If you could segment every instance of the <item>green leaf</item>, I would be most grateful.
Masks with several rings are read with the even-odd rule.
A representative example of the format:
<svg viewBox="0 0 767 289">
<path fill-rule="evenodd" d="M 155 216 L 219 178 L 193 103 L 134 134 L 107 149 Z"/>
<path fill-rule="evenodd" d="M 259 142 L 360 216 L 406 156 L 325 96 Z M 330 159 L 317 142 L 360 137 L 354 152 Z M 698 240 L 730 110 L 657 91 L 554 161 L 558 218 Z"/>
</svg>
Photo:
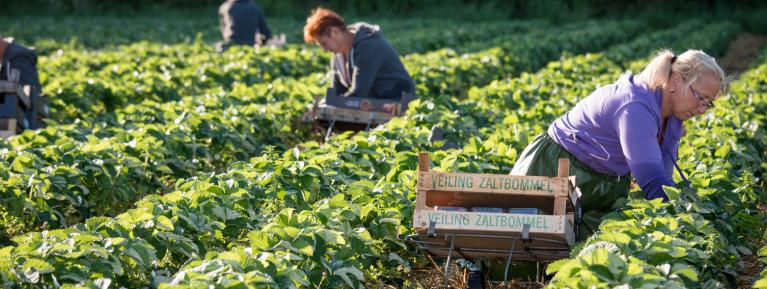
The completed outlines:
<svg viewBox="0 0 767 289">
<path fill-rule="evenodd" d="M 686 264 L 680 263 L 675 263 L 674 265 L 673 263 L 671 270 L 672 274 L 675 274 L 686 278 L 693 282 L 698 282 L 698 274 L 697 270 L 693 267 Z"/>
<path fill-rule="evenodd" d="M 272 246 L 270 241 L 269 234 L 266 232 L 256 231 L 248 234 L 248 238 L 252 247 L 262 250 L 265 250 Z"/>
<path fill-rule="evenodd" d="M 722 158 L 726 157 L 729 153 L 731 149 L 731 147 L 727 144 L 721 146 L 715 151 L 714 155 L 717 157 Z"/>
<path fill-rule="evenodd" d="M 759 256 L 762 257 L 767 257 L 767 246 L 766 246 L 762 248 L 761 248 L 758 253 Z"/>
<path fill-rule="evenodd" d="M 138 223 L 152 220 L 154 216 L 143 208 L 133 209 L 129 210 L 125 213 L 117 217 L 129 223 L 135 224 Z"/>
<path fill-rule="evenodd" d="M 228 207 L 224 206 L 217 206 L 213 208 L 213 212 L 215 216 L 225 221 L 231 220 L 239 218 L 241 214 Z"/>
<path fill-rule="evenodd" d="M 157 259 L 153 248 L 148 246 L 144 243 L 132 242 L 127 245 L 125 250 L 121 253 L 130 257 L 138 262 L 141 266 L 145 267 L 149 267 L 152 262 Z"/>
<path fill-rule="evenodd" d="M 344 199 L 344 195 L 342 194 L 337 194 L 329 200 L 328 204 L 332 207 L 335 208 L 344 208 L 348 207 L 348 202 Z"/>
<path fill-rule="evenodd" d="M 360 282 L 364 281 L 364 273 L 360 270 L 354 267 L 346 267 L 338 269 L 334 273 L 334 275 L 339 276 L 349 287 L 354 288 L 361 287 Z M 351 280 L 350 276 L 355 278 L 355 280 Z"/>
<path fill-rule="evenodd" d="M 766 278 L 764 279 L 763 279 L 756 281 L 753 288 L 756 289 L 767 289 L 767 278 Z"/>
<path fill-rule="evenodd" d="M 318 229 L 318 230 L 314 232 L 314 234 L 321 237 L 326 243 L 334 245 L 339 244 L 344 245 L 342 244 L 346 244 L 346 242 L 342 235 L 342 233 L 337 231 L 333 231 L 325 229 Z"/>
<path fill-rule="evenodd" d="M 55 269 L 54 267 L 45 261 L 40 259 L 33 258 L 31 259 L 26 260 L 22 266 L 23 270 L 28 271 L 34 271 L 38 272 L 42 274 L 52 273 Z"/>
<path fill-rule="evenodd" d="M 748 256 L 753 255 L 753 252 L 748 248 L 744 246 L 736 246 L 737 251 L 742 255 L 744 255 Z"/>
<path fill-rule="evenodd" d="M 157 217 L 157 224 L 163 229 L 171 231 L 175 228 L 171 220 L 168 218 L 162 215 L 161 215 Z"/>
<path fill-rule="evenodd" d="M 666 194 L 669 198 L 669 200 L 679 200 L 680 196 L 680 190 L 674 187 L 668 186 L 663 186 L 663 189 Z"/>
</svg>

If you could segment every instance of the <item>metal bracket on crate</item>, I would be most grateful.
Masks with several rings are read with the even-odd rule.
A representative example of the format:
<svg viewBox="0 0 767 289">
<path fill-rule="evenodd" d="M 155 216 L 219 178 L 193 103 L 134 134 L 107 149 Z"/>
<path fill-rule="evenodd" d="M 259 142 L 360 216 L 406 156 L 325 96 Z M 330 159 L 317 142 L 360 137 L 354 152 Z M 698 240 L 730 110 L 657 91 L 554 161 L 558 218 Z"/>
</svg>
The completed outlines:
<svg viewBox="0 0 767 289">
<path fill-rule="evenodd" d="M 524 225 L 523 223 L 522 238 L 520 238 L 524 241 L 531 241 L 530 236 L 530 224 L 526 223 Z"/>
<path fill-rule="evenodd" d="M 455 235 L 452 235 L 451 238 L 450 245 L 445 266 L 445 280 L 444 278 L 445 284 L 445 288 L 449 288 L 449 278 L 450 274 L 449 267 L 452 255 L 452 253 L 455 249 L 454 245 L 455 241 Z M 449 236 L 445 236 L 446 238 Z"/>
<path fill-rule="evenodd" d="M 431 237 L 435 237 L 436 235 L 435 231 L 436 229 L 436 222 L 434 221 L 430 221 L 429 224 L 428 231 L 428 235 Z"/>
<path fill-rule="evenodd" d="M 369 119 L 367 123 L 367 125 L 364 131 L 368 131 L 370 128 L 372 124 L 375 117 L 375 112 L 373 112 L 371 111 Z"/>
<path fill-rule="evenodd" d="M 517 239 L 514 239 L 512 245 L 511 250 L 510 248 L 509 254 L 506 265 L 504 275 L 504 280 L 505 282 L 508 281 L 508 274 L 510 266 L 512 262 L 514 251 L 516 249 L 516 245 Z"/>
<path fill-rule="evenodd" d="M 334 117 L 329 123 L 329 125 L 326 133 L 325 140 L 326 141 L 330 138 L 333 128 L 336 122 L 336 120 Z"/>
<path fill-rule="evenodd" d="M 574 221 L 575 225 L 581 225 L 582 219 L 582 208 L 581 203 L 579 200 L 574 206 Z M 576 187 L 573 193 L 574 197 L 576 197 L 576 198 L 581 195 L 580 188 Z"/>
</svg>

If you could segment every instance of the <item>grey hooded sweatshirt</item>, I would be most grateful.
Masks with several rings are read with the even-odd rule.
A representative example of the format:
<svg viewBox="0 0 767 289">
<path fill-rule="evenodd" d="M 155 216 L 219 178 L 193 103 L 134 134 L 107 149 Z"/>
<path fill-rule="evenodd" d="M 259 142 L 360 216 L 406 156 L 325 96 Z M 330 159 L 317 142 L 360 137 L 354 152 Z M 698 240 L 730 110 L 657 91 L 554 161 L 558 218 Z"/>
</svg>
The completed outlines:
<svg viewBox="0 0 767 289">
<path fill-rule="evenodd" d="M 357 23 L 348 27 L 349 31 L 356 33 L 352 48 L 348 58 L 344 63 L 342 54 L 335 54 L 331 61 L 331 66 L 334 80 L 332 89 L 340 96 L 400 100 L 403 92 L 414 93 L 414 82 L 402 63 L 396 50 L 383 36 L 378 26 L 362 23 Z"/>
</svg>

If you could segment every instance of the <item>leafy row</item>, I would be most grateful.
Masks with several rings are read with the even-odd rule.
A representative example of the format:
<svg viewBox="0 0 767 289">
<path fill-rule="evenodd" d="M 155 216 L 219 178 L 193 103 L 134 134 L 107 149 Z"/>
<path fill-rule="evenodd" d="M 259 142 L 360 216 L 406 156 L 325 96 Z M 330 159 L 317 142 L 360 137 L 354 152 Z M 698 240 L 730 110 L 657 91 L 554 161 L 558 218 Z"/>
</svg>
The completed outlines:
<svg viewBox="0 0 767 289">
<path fill-rule="evenodd" d="M 197 181 L 197 186 L 179 185 L 179 191 L 168 195 L 147 197 L 132 210 L 116 218 L 93 218 L 84 224 L 46 234 L 33 234 L 15 238 L 19 249 L 6 249 L 8 275 L 3 278 L 10 283 L 46 284 L 54 281 L 67 283 L 112 282 L 130 287 L 164 281 L 163 277 L 176 270 L 191 257 L 201 258 L 205 252 L 219 251 L 234 238 L 240 237 L 242 228 L 255 228 L 248 234 L 267 235 L 267 240 L 289 240 L 300 238 L 318 248 L 327 248 L 303 263 L 286 267 L 275 260 L 272 281 L 281 284 L 285 282 L 327 282 L 328 286 L 345 282 L 343 276 L 363 283 L 359 275 L 361 255 L 342 249 L 354 239 L 330 238 L 340 233 L 336 226 L 328 229 L 327 219 L 303 211 L 321 210 L 322 204 L 342 190 L 348 194 L 347 186 L 357 186 L 359 180 L 383 180 L 383 184 L 367 184 L 359 201 L 353 201 L 350 215 L 339 224 L 361 232 L 364 248 L 376 249 L 375 253 L 402 251 L 401 242 L 396 240 L 397 233 L 404 232 L 412 200 L 412 176 L 415 165 L 415 152 L 423 149 L 434 150 L 427 140 L 429 126 L 401 119 L 387 124 L 385 128 L 351 138 L 342 135 L 323 146 L 306 142 L 301 149 L 289 151 L 283 159 L 264 157 L 256 159 L 245 169 L 232 171 L 231 175 L 245 175 L 251 178 L 243 180 L 226 175 L 214 177 L 212 181 Z M 310 216 L 306 231 L 286 230 L 291 236 L 271 234 L 268 230 L 258 234 L 266 221 L 258 216 L 274 216 L 278 211 L 288 215 L 291 209 Z M 424 101 L 407 117 L 415 120 L 438 114 L 432 101 Z M 315 258 L 338 260 L 326 280 L 307 277 L 324 271 L 324 265 Z M 465 163 L 466 158 L 472 158 L 470 151 L 460 163 L 453 155 L 454 164 L 458 163 L 461 170 L 484 170 L 477 162 Z M 368 204 L 375 207 L 365 209 L 361 216 L 380 216 L 372 219 L 354 217 L 354 204 Z M 77 255 L 75 260 L 63 259 L 67 253 L 98 250 L 105 254 L 91 255 Z M 373 260 L 382 268 L 392 267 L 390 262 L 400 262 L 396 253 L 385 260 Z M 91 267 L 105 267 L 93 278 L 84 271 L 88 264 L 104 264 Z M 171 220 L 158 229 L 166 231 L 171 227 L 174 233 L 171 238 L 155 228 L 156 220 Z M 196 200 L 209 194 L 210 189 L 223 194 L 189 205 L 187 200 Z M 39 250 L 51 244 L 74 244 L 80 245 L 61 247 L 58 251 Z M 131 246 L 112 246 L 109 238 L 122 238 Z M 257 190 L 257 194 L 247 194 L 230 188 L 240 183 L 248 191 Z M 317 227 L 330 231 L 330 235 L 304 236 L 305 233 L 319 231 Z M 237 195 L 244 205 L 233 205 L 227 192 Z M 365 231 L 377 232 L 373 241 L 366 241 Z M 81 276 L 64 282 L 58 276 Z M 449 106 L 438 106 L 439 112 L 450 112 Z M 77 243 L 81 235 L 89 236 L 86 242 Z M 364 273 L 384 276 L 386 271 L 370 272 Z M 254 179 L 267 182 L 257 186 L 252 184 Z M 334 242 L 336 246 L 330 247 L 317 242 Z M 374 191 L 381 191 L 381 197 L 368 195 Z M 43 259 L 49 266 L 38 270 Z M 17 278 L 22 275 L 39 277 L 35 279 Z M 306 278 L 294 278 L 303 271 Z M 84 265 L 72 267 L 71 261 Z M 209 241 L 212 234 L 218 242 Z M 168 262 L 155 262 L 151 260 L 168 260 Z M 289 245 L 283 242 L 278 249 Z M 124 270 L 112 270 L 116 266 Z M 277 255 L 285 253 L 278 250 Z"/>
<path fill-rule="evenodd" d="M 288 78 L 265 85 L 235 84 L 229 93 L 217 92 L 173 102 L 158 103 L 147 101 L 116 110 L 114 118 L 106 117 L 92 123 L 82 121 L 74 125 L 57 126 L 36 132 L 28 132 L 11 140 L 2 156 L 7 168 L 2 197 L 9 205 L 4 209 L 23 226 L 5 226 L 6 234 L 11 236 L 39 226 L 50 228 L 63 227 L 94 215 L 112 215 L 122 212 L 136 200 L 149 193 L 170 191 L 170 179 L 191 177 L 202 171 L 223 171 L 229 163 L 256 155 L 267 145 L 275 145 L 281 150 L 301 140 L 312 137 L 307 127 L 296 126 L 295 123 L 311 101 L 311 96 L 320 94 L 322 84 L 313 76 L 296 81 Z M 443 71 L 429 72 L 430 78 L 438 78 L 445 82 L 481 85 L 486 77 L 460 79 Z M 591 33 L 593 37 L 619 34 L 624 26 L 607 21 L 599 33 Z M 579 47 L 591 42 L 591 38 L 573 39 L 569 36 L 551 41 L 571 41 Z M 596 23 L 574 25 L 573 32 L 591 29 Z M 442 66 L 451 56 L 425 67 Z M 464 64 L 474 67 L 482 63 L 465 60 Z M 549 44 L 541 43 L 536 46 L 546 50 Z M 455 65 L 464 65 L 456 60 Z"/>
<path fill-rule="evenodd" d="M 145 14 L 124 16 L 114 15 L 102 16 L 90 15 L 86 19 L 80 15 L 33 16 L 20 16 L 13 19 L 0 19 L 0 35 L 13 37 L 26 45 L 35 47 L 40 55 L 49 55 L 60 49 L 69 50 L 96 50 L 105 51 L 118 49 L 122 46 L 145 41 L 164 45 L 189 44 L 199 40 L 210 46 L 221 39 L 216 11 L 210 11 L 209 17 L 201 17 L 195 13 L 185 13 L 177 11 L 163 11 L 162 15 Z M 380 25 L 385 35 L 402 54 L 420 53 L 450 45 L 454 47 L 462 47 L 467 42 L 479 41 L 490 38 L 521 26 L 528 26 L 533 29 L 544 28 L 550 25 L 549 21 L 537 20 L 532 21 L 500 20 L 470 22 L 454 19 L 409 18 L 403 19 L 378 18 L 366 19 L 346 19 L 350 23 L 362 21 Z M 289 44 L 303 44 L 303 22 L 288 18 L 271 18 L 267 19 L 274 34 L 284 33 Z M 82 31 L 90 32 L 83 35 Z"/>
<path fill-rule="evenodd" d="M 212 47 L 199 41 L 189 44 L 164 45 L 155 43 L 140 42 L 114 50 L 93 52 L 63 51 L 41 59 L 42 83 L 51 95 L 53 115 L 58 122 L 70 122 L 75 119 L 90 119 L 97 115 L 114 112 L 117 108 L 147 100 L 164 102 L 229 90 L 236 84 L 248 85 L 271 82 L 277 78 L 300 78 L 326 69 L 328 58 L 316 48 L 308 49 L 302 46 L 291 46 L 286 49 L 268 49 L 257 52 L 249 48 L 237 47 L 220 54 L 214 52 Z M 499 74 L 503 75 L 544 64 L 546 60 L 556 57 L 558 48 L 576 52 L 604 47 L 613 41 L 627 39 L 630 32 L 638 29 L 638 23 L 601 21 L 584 24 L 574 24 L 564 28 L 552 28 L 537 22 L 494 23 L 483 26 L 476 32 L 482 35 L 494 35 L 501 29 L 516 39 L 498 46 L 504 50 L 483 51 L 460 56 L 454 51 L 414 54 L 405 58 L 406 64 L 418 82 L 423 82 L 425 86 L 420 92 L 427 96 L 437 90 L 445 77 L 459 77 L 460 83 L 472 83 L 491 80 Z M 494 62 L 498 71 L 468 72 L 480 65 L 490 68 L 487 62 Z M 423 34 L 438 40 L 447 38 L 427 28 Z M 520 53 L 524 60 L 504 61 L 501 57 Z M 460 90 L 450 89 L 457 94 Z M 442 75 L 438 80 L 432 77 Z"/>
</svg>

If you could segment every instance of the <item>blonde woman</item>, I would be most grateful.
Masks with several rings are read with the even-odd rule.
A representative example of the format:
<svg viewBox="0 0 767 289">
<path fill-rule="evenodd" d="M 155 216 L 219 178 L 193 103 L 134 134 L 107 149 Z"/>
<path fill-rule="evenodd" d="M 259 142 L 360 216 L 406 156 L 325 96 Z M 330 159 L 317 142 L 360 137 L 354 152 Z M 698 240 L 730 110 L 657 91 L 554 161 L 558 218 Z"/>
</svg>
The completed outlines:
<svg viewBox="0 0 767 289">
<path fill-rule="evenodd" d="M 668 199 L 662 187 L 675 185 L 672 177 L 677 158 L 679 142 L 683 134 L 683 122 L 714 107 L 714 102 L 722 93 L 728 79 L 714 58 L 699 50 L 689 50 L 677 56 L 669 50 L 661 50 L 639 75 L 626 74 L 616 82 L 599 88 L 550 125 L 547 132 L 537 137 L 521 154 L 510 174 L 519 175 L 555 176 L 558 158 L 570 158 L 570 172 L 575 174 L 577 183 L 582 193 L 582 209 L 583 215 L 580 236 L 587 236 L 597 229 L 603 215 L 611 210 L 617 200 L 627 195 L 632 176 L 644 192 L 647 199 Z"/>
</svg>

